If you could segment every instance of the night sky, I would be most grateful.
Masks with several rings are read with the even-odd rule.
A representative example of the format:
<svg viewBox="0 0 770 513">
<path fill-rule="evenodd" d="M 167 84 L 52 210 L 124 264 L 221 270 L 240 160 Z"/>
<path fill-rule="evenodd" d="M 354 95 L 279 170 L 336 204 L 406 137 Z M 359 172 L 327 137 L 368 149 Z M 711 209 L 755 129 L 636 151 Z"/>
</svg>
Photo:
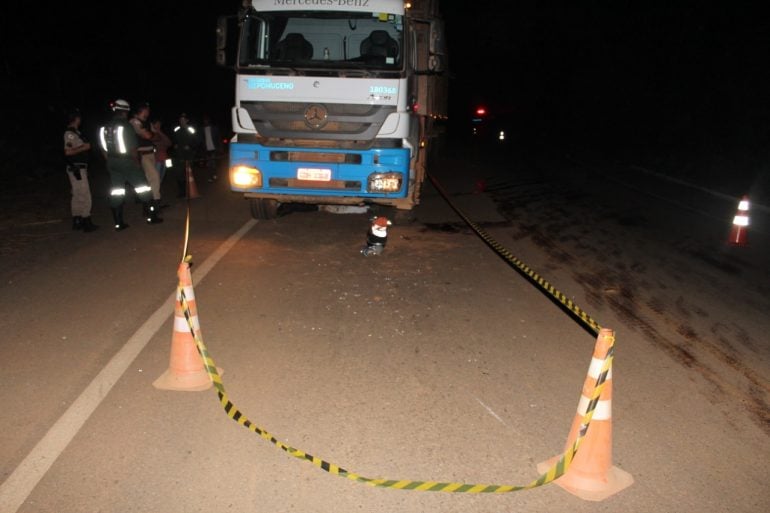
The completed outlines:
<svg viewBox="0 0 770 513">
<path fill-rule="evenodd" d="M 138 0 L 120 4 L 121 9 L 102 7 L 90 2 L 53 3 L 43 9 L 33 11 L 31 7 L 14 6 L 14 10 L 25 10 L 16 17 L 7 16 L 2 19 L 2 49 L 4 101 L 11 101 L 9 107 L 18 124 L 38 124 L 42 121 L 59 124 L 65 111 L 74 106 L 93 116 L 104 115 L 111 100 L 122 97 L 132 103 L 149 102 L 155 113 L 173 122 L 179 112 L 186 111 L 198 117 L 205 111 L 212 111 L 218 118 L 228 118 L 234 89 L 232 74 L 214 65 L 216 17 L 236 10 L 240 2 L 209 2 L 197 4 Z M 5 124 L 5 130 L 15 131 L 13 124 Z M 31 120 L 32 116 L 45 118 Z"/>
<path fill-rule="evenodd" d="M 753 154 L 752 166 L 770 158 L 770 65 L 770 29 L 758 3 L 706 7 L 704 2 L 643 3 L 631 8 L 628 3 L 590 0 L 558 4 L 539 1 L 506 2 L 506 13 L 499 12 L 500 1 L 478 0 L 468 3 L 443 0 L 451 65 L 451 129 L 462 134 L 473 106 L 484 103 L 493 115 L 511 122 L 511 129 L 525 141 L 543 144 L 572 144 L 631 152 L 719 150 L 735 156 Z M 236 12 L 239 0 L 195 4 L 137 0 L 119 5 L 123 11 L 81 3 L 55 3 L 43 8 L 13 6 L 0 21 L 0 46 L 3 117 L 2 144 L 5 149 L 21 136 L 28 142 L 38 136 L 58 144 L 65 110 L 77 105 L 84 113 L 86 127 L 107 114 L 107 102 L 119 96 L 133 102 L 145 101 L 170 125 L 182 110 L 197 118 L 206 111 L 227 128 L 233 97 L 233 74 L 214 65 L 214 32 L 217 15 Z M 473 8 L 473 14 L 458 9 Z"/>
<path fill-rule="evenodd" d="M 458 72 L 454 90 L 499 102 L 501 108 L 520 114 L 529 124 L 543 129 L 553 137 L 585 139 L 585 144 L 651 144 L 699 146 L 748 144 L 755 148 L 770 145 L 770 43 L 770 22 L 758 7 L 738 7 L 742 2 L 710 6 L 705 2 L 644 2 L 631 9 L 626 2 L 588 1 L 572 2 L 572 8 L 556 7 L 546 2 L 511 2 L 512 14 L 492 23 L 479 16 L 471 21 L 450 17 L 453 68 Z M 464 51 L 457 30 L 481 35 L 477 51 Z M 494 68 L 482 57 L 478 65 L 468 65 L 486 48 L 500 56 Z M 495 2 L 480 0 L 472 3 L 487 12 Z M 513 78 L 501 77 L 504 68 Z"/>
</svg>

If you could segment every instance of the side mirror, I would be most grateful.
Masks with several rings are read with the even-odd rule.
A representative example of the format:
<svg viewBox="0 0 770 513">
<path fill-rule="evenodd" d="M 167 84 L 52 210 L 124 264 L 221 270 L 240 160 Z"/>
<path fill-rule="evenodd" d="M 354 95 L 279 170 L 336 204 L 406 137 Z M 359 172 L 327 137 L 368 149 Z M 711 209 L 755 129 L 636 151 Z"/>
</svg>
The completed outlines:
<svg viewBox="0 0 770 513">
<path fill-rule="evenodd" d="M 227 67 L 231 67 L 235 65 L 237 56 L 237 37 L 238 35 L 237 16 L 222 16 L 217 19 L 216 36 L 216 63 L 220 66 Z"/>
<path fill-rule="evenodd" d="M 445 32 L 444 24 L 442 20 L 433 20 L 430 24 L 429 51 L 431 54 L 442 55 L 446 55 Z"/>
<path fill-rule="evenodd" d="M 428 68 L 431 72 L 436 73 L 442 73 L 446 67 L 444 63 L 444 55 L 430 55 L 428 59 Z"/>
<path fill-rule="evenodd" d="M 431 72 L 438 73 L 443 72 L 446 68 L 445 60 L 446 56 L 445 33 L 444 24 L 442 20 L 434 20 L 430 22 L 429 45 L 429 52 L 428 67 Z"/>
<path fill-rule="evenodd" d="M 223 50 L 226 46 L 228 28 L 227 23 L 227 17 L 219 17 L 217 21 L 216 34 L 216 38 L 217 50 Z"/>
</svg>

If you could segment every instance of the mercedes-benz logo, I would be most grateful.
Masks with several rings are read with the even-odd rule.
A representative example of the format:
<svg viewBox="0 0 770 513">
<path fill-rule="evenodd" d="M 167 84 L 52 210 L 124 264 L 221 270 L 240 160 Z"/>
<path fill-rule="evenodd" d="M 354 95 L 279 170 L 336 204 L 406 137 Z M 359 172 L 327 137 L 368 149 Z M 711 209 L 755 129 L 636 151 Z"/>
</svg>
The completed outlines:
<svg viewBox="0 0 770 513">
<path fill-rule="evenodd" d="M 315 104 L 310 104 L 305 110 L 304 117 L 308 126 L 316 130 L 322 128 L 326 124 L 328 115 L 327 109 L 323 105 Z"/>
</svg>

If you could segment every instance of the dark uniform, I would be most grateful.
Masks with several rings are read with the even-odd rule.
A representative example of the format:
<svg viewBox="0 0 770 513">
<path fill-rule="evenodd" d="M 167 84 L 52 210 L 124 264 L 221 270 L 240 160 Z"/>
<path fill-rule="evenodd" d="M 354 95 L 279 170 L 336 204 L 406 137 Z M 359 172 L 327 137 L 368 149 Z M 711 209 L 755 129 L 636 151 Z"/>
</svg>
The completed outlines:
<svg viewBox="0 0 770 513">
<path fill-rule="evenodd" d="M 117 100 L 112 108 L 116 113 L 112 120 L 100 130 L 101 141 L 111 182 L 110 197 L 110 203 L 116 230 L 120 231 L 128 227 L 123 218 L 123 210 L 126 193 L 126 183 L 130 184 L 144 207 L 144 213 L 147 223 L 152 224 L 159 223 L 163 221 L 157 214 L 157 207 L 152 201 L 152 190 L 138 161 L 137 148 L 137 134 L 127 118 L 129 107 L 128 103 L 123 100 Z"/>
<path fill-rule="evenodd" d="M 187 115 L 183 113 L 179 117 L 180 124 L 174 130 L 171 137 L 173 144 L 173 167 L 175 171 L 175 177 L 178 187 L 178 197 L 184 197 L 188 196 L 187 186 L 188 182 L 188 178 L 187 173 L 192 173 L 192 163 L 196 156 L 197 149 L 200 142 L 199 137 L 194 127 L 190 125 Z"/>
</svg>

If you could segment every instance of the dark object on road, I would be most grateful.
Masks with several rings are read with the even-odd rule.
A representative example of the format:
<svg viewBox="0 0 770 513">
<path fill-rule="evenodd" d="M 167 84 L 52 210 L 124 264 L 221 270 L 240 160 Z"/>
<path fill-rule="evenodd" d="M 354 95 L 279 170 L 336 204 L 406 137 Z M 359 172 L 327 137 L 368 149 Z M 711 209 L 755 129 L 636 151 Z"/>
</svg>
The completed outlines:
<svg viewBox="0 0 770 513">
<path fill-rule="evenodd" d="M 380 255 L 384 249 L 387 241 L 387 227 L 393 225 L 385 216 L 373 217 L 371 226 L 367 234 L 367 245 L 360 251 L 364 256 L 375 255 Z"/>
</svg>

